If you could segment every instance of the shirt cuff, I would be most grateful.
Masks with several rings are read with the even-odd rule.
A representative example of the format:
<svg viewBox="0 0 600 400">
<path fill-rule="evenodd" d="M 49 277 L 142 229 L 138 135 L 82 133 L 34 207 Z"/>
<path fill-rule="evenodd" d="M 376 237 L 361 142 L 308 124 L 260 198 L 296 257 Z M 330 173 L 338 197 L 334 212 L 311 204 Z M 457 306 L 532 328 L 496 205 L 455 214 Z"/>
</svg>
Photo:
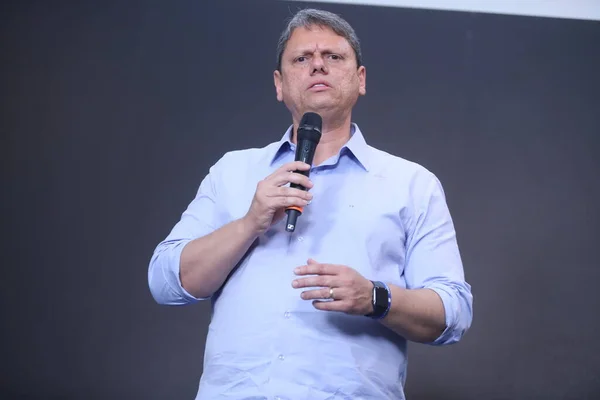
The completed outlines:
<svg viewBox="0 0 600 400">
<path fill-rule="evenodd" d="M 183 249 L 192 239 L 188 239 L 186 240 L 182 240 L 172 245 L 171 249 L 168 252 L 167 268 L 163 269 L 164 277 L 170 288 L 180 297 L 184 300 L 184 303 L 194 303 L 200 301 L 209 299 L 211 297 L 196 297 L 190 294 L 182 285 L 180 274 L 180 260 Z"/>
<path fill-rule="evenodd" d="M 432 286 L 426 288 L 432 290 L 438 294 L 442 301 L 445 313 L 445 323 L 446 327 L 439 337 L 430 343 L 433 345 L 440 345 L 451 344 L 460 341 L 460 335 L 457 335 L 456 329 L 455 329 L 460 311 L 458 308 L 460 305 L 458 300 L 448 292 L 448 289 L 440 286 Z"/>
</svg>

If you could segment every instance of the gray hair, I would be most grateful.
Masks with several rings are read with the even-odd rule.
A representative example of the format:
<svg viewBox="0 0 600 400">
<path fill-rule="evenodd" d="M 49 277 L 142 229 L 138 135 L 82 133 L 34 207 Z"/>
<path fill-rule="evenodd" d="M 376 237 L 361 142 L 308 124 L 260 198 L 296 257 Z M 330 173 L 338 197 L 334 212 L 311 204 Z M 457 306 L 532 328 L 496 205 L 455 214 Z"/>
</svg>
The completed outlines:
<svg viewBox="0 0 600 400">
<path fill-rule="evenodd" d="M 281 71 L 281 65 L 282 55 L 291 36 L 294 30 L 301 27 L 308 28 L 312 26 L 317 26 L 328 27 L 338 35 L 344 37 L 349 43 L 353 49 L 357 60 L 357 67 L 362 66 L 362 56 L 359 39 L 350 24 L 338 15 L 331 12 L 314 9 L 304 9 L 295 14 L 289 21 L 286 27 L 280 36 L 277 47 L 277 70 Z"/>
</svg>

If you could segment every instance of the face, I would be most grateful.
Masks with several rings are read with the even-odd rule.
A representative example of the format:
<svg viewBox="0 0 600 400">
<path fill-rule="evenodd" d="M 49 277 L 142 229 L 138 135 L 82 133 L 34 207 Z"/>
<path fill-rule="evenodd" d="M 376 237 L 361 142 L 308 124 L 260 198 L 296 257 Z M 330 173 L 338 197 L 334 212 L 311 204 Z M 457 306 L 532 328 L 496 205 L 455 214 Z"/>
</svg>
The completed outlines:
<svg viewBox="0 0 600 400">
<path fill-rule="evenodd" d="M 349 115 L 359 96 L 366 94 L 366 71 L 363 65 L 358 69 L 355 54 L 349 42 L 326 27 L 313 26 L 308 29 L 303 27 L 295 29 L 290 38 L 282 55 L 281 71 L 274 71 L 274 79 L 278 101 L 284 102 L 292 114 L 293 118 L 298 121 L 304 113 L 310 111 L 319 113 L 323 118 L 344 116 Z"/>
</svg>

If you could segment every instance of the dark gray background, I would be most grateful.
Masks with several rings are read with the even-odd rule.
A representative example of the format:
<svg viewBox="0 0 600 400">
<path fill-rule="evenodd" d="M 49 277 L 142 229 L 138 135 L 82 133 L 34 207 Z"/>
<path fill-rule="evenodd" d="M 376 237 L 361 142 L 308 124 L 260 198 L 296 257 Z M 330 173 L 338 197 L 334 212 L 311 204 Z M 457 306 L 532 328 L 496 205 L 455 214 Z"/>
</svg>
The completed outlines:
<svg viewBox="0 0 600 400">
<path fill-rule="evenodd" d="M 277 38 L 290 12 L 305 4 L 268 1 L 5 1 L 0 6 L 1 64 L 2 238 L 0 397 L 32 399 L 193 399 L 202 369 L 203 346 L 208 322 L 208 303 L 171 309 L 154 304 L 147 287 L 147 265 L 155 245 L 166 235 L 194 195 L 208 168 L 227 150 L 263 145 L 278 139 L 290 122 L 286 108 L 276 102 L 272 79 Z M 361 36 L 367 68 L 367 96 L 361 99 L 354 115 L 370 144 L 427 166 L 441 178 L 454 217 L 468 281 L 473 285 L 475 313 L 472 329 L 460 344 L 440 349 L 411 344 L 407 389 L 408 399 L 590 399 L 600 395 L 599 273 L 600 137 L 600 26 L 598 22 L 360 6 L 322 5 L 346 17 Z"/>
</svg>

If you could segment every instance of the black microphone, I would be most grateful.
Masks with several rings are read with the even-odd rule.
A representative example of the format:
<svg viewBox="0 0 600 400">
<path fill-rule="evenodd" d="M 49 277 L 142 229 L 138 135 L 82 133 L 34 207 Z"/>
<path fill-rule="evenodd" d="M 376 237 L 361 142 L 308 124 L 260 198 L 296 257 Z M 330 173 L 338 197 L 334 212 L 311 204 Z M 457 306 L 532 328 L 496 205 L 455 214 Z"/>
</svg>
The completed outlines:
<svg viewBox="0 0 600 400">
<path fill-rule="evenodd" d="M 322 117 L 314 112 L 308 112 L 303 115 L 298 128 L 297 137 L 297 144 L 295 157 L 295 161 L 301 161 L 312 166 L 314 154 L 321 137 Z M 286 208 L 287 218 L 286 231 L 291 232 L 295 230 L 297 219 L 303 212 L 303 207 L 291 206 Z M 291 183 L 290 187 L 302 190 L 308 190 L 300 184 Z M 306 171 L 294 171 L 308 177 L 311 170 Z"/>
</svg>

